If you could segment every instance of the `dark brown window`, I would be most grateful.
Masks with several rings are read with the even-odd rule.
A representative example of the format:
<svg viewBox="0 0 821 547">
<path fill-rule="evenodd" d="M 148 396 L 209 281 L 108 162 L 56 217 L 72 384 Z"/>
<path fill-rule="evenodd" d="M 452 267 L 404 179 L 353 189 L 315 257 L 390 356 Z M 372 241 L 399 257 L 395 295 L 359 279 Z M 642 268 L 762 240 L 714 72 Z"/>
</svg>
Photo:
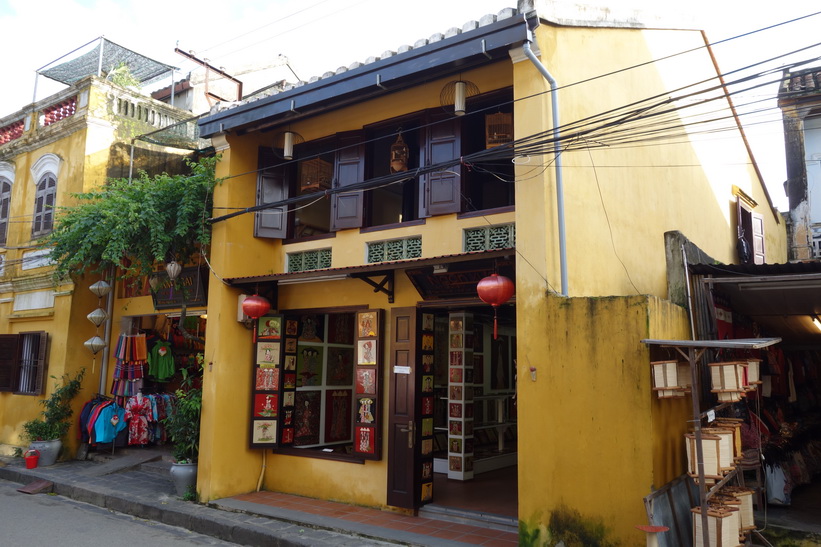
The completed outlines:
<svg viewBox="0 0 821 547">
<path fill-rule="evenodd" d="M 47 345 L 48 337 L 47 333 L 40 331 L 6 335 L 0 335 L 0 391 L 8 391 L 20 394 L 39 395 L 43 394 L 43 380 L 47 363 Z"/>
<path fill-rule="evenodd" d="M 0 245 L 4 245 L 7 241 L 9 222 L 11 191 L 11 183 L 6 177 L 0 177 Z"/>
<path fill-rule="evenodd" d="M 45 235 L 51 232 L 53 228 L 54 208 L 56 197 L 56 187 L 57 181 L 55 175 L 51 173 L 47 173 L 41 177 L 37 185 L 35 199 L 34 216 L 32 230 L 32 236 L 35 237 Z"/>
<path fill-rule="evenodd" d="M 420 175 L 413 174 L 417 168 L 449 162 L 508 141 L 512 138 L 512 94 L 510 89 L 473 98 L 469 103 L 470 114 L 458 118 L 435 109 L 367 126 L 361 131 L 352 131 L 298 145 L 295 149 L 295 161 L 286 161 L 277 156 L 276 149 L 260 148 L 257 204 L 272 203 L 294 196 L 317 193 L 317 199 L 289 207 L 274 207 L 256 213 L 255 236 L 271 238 L 305 238 L 345 229 L 392 225 L 443 214 L 472 212 L 514 206 L 514 177 L 513 154 L 477 165 L 461 162 L 444 169 Z M 395 148 L 400 142 L 407 146 L 405 160 L 408 179 L 365 191 L 357 190 L 345 192 L 345 187 L 395 173 Z M 499 115 L 506 121 L 504 136 L 497 133 Z M 322 191 L 331 188 L 344 190 L 324 198 Z"/>
</svg>

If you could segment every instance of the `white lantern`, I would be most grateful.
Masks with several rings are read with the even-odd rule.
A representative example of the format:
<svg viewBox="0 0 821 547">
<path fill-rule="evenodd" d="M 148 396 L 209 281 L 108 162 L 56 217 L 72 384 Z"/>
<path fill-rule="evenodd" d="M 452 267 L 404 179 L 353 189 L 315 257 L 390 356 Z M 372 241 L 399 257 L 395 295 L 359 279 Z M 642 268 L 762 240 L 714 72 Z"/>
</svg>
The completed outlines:
<svg viewBox="0 0 821 547">
<path fill-rule="evenodd" d="M 97 308 L 92 312 L 87 315 L 87 319 L 92 322 L 95 326 L 99 327 L 108 317 L 107 312 L 101 308 Z"/>
<path fill-rule="evenodd" d="M 91 285 L 89 289 L 92 293 L 101 298 L 106 295 L 112 290 L 110 284 L 103 280 L 100 280 Z"/>
<path fill-rule="evenodd" d="M 95 355 L 102 349 L 106 346 L 104 340 L 98 336 L 95 336 L 85 342 L 84 345 Z"/>
<path fill-rule="evenodd" d="M 182 270 L 182 266 L 176 261 L 172 260 L 172 261 L 168 262 L 166 266 L 166 271 L 168 275 L 170 280 L 174 282 L 180 274 Z"/>
</svg>

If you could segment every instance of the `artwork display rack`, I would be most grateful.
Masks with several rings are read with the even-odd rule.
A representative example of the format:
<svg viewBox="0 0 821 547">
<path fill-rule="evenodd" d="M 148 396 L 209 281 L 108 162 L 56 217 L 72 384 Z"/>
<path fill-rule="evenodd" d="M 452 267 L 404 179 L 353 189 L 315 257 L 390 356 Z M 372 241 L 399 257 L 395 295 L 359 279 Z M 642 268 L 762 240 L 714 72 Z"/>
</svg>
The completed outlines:
<svg viewBox="0 0 821 547">
<path fill-rule="evenodd" d="M 702 539 L 702 545 L 710 545 L 710 531 L 708 521 L 708 501 L 719 488 L 724 485 L 736 475 L 735 471 L 727 474 L 724 479 L 718 482 L 708 491 L 705 482 L 704 454 L 702 448 L 702 431 L 701 422 L 709 413 L 701 411 L 700 390 L 698 363 L 705 351 L 709 349 L 748 350 L 762 349 L 780 342 L 782 338 L 759 338 L 753 339 L 719 340 L 672 340 L 642 339 L 641 343 L 666 348 L 672 348 L 684 357 L 688 361 L 691 377 L 691 388 L 692 411 L 695 440 L 699 499 Z"/>
</svg>

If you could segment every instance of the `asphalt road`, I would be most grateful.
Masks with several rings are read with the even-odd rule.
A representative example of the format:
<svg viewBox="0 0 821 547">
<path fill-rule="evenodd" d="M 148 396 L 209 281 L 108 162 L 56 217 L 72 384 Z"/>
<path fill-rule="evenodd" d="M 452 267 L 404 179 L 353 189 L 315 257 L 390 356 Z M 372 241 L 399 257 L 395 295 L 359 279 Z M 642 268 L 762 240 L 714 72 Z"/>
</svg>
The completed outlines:
<svg viewBox="0 0 821 547">
<path fill-rule="evenodd" d="M 35 547 L 59 545 L 68 547 L 94 545 L 109 547 L 134 547 L 204 545 L 233 546 L 238 544 L 224 542 L 212 537 L 193 533 L 185 529 L 137 518 L 60 496 L 40 493 L 32 495 L 18 492 L 19 484 L 0 480 L 0 545 Z"/>
</svg>

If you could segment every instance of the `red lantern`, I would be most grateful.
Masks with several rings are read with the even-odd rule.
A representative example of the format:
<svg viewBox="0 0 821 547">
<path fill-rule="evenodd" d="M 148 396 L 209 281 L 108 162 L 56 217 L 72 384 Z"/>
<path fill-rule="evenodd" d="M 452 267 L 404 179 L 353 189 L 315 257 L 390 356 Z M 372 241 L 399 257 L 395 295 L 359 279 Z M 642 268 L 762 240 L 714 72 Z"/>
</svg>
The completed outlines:
<svg viewBox="0 0 821 547">
<path fill-rule="evenodd" d="M 507 302 L 513 296 L 515 289 L 513 282 L 508 278 L 494 273 L 489 276 L 482 279 L 477 286 L 478 297 L 484 302 L 492 305 L 494 309 L 494 339 L 498 338 L 497 329 L 497 310 L 499 306 Z"/>
<path fill-rule="evenodd" d="M 270 302 L 265 298 L 255 294 L 255 295 L 247 297 L 242 304 L 242 309 L 244 314 L 251 318 L 256 319 L 266 314 L 271 308 Z"/>
</svg>

